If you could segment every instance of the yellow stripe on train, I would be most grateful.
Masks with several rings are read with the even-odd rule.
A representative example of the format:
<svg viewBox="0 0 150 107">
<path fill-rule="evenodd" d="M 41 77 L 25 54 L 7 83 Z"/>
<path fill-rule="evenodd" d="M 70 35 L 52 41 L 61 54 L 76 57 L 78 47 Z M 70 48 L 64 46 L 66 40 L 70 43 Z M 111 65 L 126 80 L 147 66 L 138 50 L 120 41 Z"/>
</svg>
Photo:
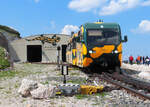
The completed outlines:
<svg viewBox="0 0 150 107">
<path fill-rule="evenodd" d="M 102 54 L 106 53 L 110 53 L 114 50 L 115 46 L 113 45 L 106 45 L 103 47 L 94 47 L 92 50 L 96 52 L 90 54 L 91 57 L 93 58 L 97 58 L 101 56 Z"/>
<path fill-rule="evenodd" d="M 93 60 L 91 58 L 85 57 L 83 60 L 83 67 L 86 67 L 90 65 L 91 62 L 92 64 Z"/>
</svg>

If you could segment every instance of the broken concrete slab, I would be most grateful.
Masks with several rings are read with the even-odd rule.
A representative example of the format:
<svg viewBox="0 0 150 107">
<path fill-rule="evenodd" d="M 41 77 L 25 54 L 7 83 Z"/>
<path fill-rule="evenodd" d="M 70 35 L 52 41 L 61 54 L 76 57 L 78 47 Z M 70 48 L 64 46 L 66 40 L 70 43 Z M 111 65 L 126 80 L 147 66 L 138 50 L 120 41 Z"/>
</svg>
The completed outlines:
<svg viewBox="0 0 150 107">
<path fill-rule="evenodd" d="M 20 87 L 18 91 L 18 93 L 22 95 L 24 97 L 26 97 L 30 95 L 30 91 L 34 89 L 38 88 L 38 83 L 34 81 L 25 79 L 23 79 Z"/>
<path fill-rule="evenodd" d="M 47 98 L 54 97 L 56 93 L 56 87 L 50 85 L 48 86 L 40 84 L 38 84 L 38 88 L 34 90 L 30 91 L 32 97 L 36 99 L 42 99 Z"/>
</svg>

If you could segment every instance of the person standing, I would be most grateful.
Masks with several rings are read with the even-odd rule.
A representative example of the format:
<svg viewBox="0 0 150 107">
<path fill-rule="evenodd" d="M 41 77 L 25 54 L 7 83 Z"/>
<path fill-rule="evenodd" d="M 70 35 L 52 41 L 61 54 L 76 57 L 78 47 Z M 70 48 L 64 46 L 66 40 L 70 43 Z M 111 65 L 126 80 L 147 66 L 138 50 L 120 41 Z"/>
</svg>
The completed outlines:
<svg viewBox="0 0 150 107">
<path fill-rule="evenodd" d="M 149 62 L 150 60 L 148 56 L 146 56 L 145 61 L 148 66 L 149 64 Z"/>
<path fill-rule="evenodd" d="M 142 61 L 143 59 L 143 64 L 145 64 L 145 57 L 143 55 Z"/>
<path fill-rule="evenodd" d="M 134 59 L 132 55 L 129 57 L 129 62 L 132 66 L 133 62 Z"/>
<path fill-rule="evenodd" d="M 137 59 L 137 64 L 140 64 L 141 62 L 141 56 L 138 56 Z"/>
</svg>

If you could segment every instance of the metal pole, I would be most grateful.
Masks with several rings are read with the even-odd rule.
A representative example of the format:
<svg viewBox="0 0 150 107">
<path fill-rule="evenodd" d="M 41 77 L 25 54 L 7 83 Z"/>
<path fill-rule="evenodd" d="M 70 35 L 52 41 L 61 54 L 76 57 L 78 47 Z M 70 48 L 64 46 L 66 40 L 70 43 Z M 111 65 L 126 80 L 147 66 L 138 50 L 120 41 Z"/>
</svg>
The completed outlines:
<svg viewBox="0 0 150 107">
<path fill-rule="evenodd" d="M 64 79 L 63 83 L 66 84 L 66 75 L 64 75 Z"/>
<path fill-rule="evenodd" d="M 58 67 L 57 65 L 59 71 L 60 69 L 60 46 L 58 46 L 57 49 L 58 53 L 57 57 L 57 61 Z"/>
</svg>

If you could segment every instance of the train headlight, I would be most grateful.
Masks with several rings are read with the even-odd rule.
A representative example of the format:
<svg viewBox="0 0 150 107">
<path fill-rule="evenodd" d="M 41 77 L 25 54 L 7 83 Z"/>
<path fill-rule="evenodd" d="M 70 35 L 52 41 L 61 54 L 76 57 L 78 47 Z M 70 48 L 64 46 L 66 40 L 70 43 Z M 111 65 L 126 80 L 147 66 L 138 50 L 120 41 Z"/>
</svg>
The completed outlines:
<svg viewBox="0 0 150 107">
<path fill-rule="evenodd" d="M 89 53 L 92 53 L 92 50 L 89 50 Z"/>
<path fill-rule="evenodd" d="M 111 53 L 113 53 L 117 54 L 119 52 L 116 50 Z"/>
<path fill-rule="evenodd" d="M 90 50 L 89 49 L 89 53 L 96 53 L 96 51 Z"/>
</svg>

